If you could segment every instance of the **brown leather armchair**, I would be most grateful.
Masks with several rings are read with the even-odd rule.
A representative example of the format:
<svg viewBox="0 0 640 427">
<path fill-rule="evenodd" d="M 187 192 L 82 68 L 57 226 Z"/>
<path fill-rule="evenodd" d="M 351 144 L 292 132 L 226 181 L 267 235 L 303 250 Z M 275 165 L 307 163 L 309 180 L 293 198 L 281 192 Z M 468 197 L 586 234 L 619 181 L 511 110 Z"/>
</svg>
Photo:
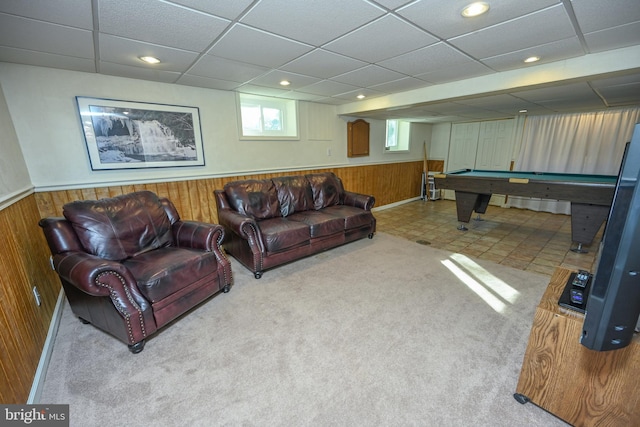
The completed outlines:
<svg viewBox="0 0 640 427">
<path fill-rule="evenodd" d="M 59 276 L 72 311 L 84 323 L 90 323 L 129 345 L 130 352 L 137 353 L 143 350 L 146 338 L 162 327 L 221 290 L 228 293 L 233 281 L 230 264 L 220 245 L 224 238 L 224 229 L 221 225 L 181 220 L 173 204 L 148 190 L 106 199 L 78 201 L 66 204 L 63 208 L 64 217 L 44 218 L 39 220 L 52 254 L 52 265 Z"/>
</svg>

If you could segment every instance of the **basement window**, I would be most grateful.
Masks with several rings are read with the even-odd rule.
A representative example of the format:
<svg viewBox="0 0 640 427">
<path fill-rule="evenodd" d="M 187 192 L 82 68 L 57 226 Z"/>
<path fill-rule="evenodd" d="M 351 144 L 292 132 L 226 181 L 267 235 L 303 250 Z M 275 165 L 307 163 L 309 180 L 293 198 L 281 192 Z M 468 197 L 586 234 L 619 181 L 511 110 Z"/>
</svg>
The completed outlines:
<svg viewBox="0 0 640 427">
<path fill-rule="evenodd" d="M 298 129 L 297 106 L 297 101 L 293 100 L 239 93 L 238 96 L 240 132 L 241 139 L 254 140 L 299 140 Z"/>
<path fill-rule="evenodd" d="M 386 120 L 386 127 L 385 152 L 409 151 L 410 129 L 410 122 L 399 120 Z"/>
</svg>

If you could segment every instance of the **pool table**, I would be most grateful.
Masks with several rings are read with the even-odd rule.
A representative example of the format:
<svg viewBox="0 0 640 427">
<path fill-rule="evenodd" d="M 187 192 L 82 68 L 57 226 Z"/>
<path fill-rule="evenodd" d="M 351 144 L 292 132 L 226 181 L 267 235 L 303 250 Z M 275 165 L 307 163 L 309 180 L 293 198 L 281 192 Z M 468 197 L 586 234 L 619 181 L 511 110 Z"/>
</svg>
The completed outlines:
<svg viewBox="0 0 640 427">
<path fill-rule="evenodd" d="M 576 252 L 584 252 L 582 245 L 590 245 L 601 226 L 606 219 L 613 199 L 617 176 L 603 175 L 590 175 L 509 171 L 496 171 L 466 169 L 434 175 L 436 188 L 455 190 L 458 219 L 461 223 L 459 229 L 466 230 L 464 224 L 469 222 L 473 211 L 479 214 L 485 213 L 492 194 L 511 195 L 545 199 L 571 201 L 571 217 L 572 241 L 577 243 Z"/>
</svg>

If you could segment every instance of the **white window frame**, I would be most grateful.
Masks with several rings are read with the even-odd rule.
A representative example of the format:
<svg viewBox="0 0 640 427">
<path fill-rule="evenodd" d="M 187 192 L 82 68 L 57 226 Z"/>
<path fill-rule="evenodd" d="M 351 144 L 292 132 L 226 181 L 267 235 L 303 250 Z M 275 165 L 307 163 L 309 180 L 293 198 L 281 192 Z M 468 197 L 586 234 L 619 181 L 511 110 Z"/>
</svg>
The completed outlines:
<svg viewBox="0 0 640 427">
<path fill-rule="evenodd" d="M 241 93 L 237 93 L 237 111 L 240 140 L 299 140 L 298 111 L 298 105 L 296 100 Z M 265 125 L 263 111 L 266 108 L 279 110 L 282 124 L 282 128 L 278 130 L 268 129 Z M 259 129 L 252 129 L 248 126 L 245 126 L 246 117 L 243 117 L 243 107 L 251 107 L 260 109 Z"/>
<path fill-rule="evenodd" d="M 395 119 L 394 119 L 392 120 L 386 120 L 385 135 L 385 141 L 384 152 L 387 153 L 406 152 L 410 150 L 410 140 L 411 122 Z M 389 134 L 393 128 L 393 135 Z"/>
</svg>

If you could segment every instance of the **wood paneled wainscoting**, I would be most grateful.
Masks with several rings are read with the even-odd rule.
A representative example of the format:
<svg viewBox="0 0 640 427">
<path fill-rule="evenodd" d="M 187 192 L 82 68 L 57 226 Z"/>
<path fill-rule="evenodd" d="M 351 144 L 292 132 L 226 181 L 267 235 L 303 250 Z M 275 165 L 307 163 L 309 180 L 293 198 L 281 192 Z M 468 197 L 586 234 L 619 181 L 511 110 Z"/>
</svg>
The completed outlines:
<svg viewBox="0 0 640 427">
<path fill-rule="evenodd" d="M 35 196 L 32 194 L 0 210 L 0 226 L 2 241 L 0 248 L 0 402 L 7 404 L 27 403 L 28 398 L 41 355 L 61 286 L 57 276 L 50 268 L 49 259 L 50 253 L 43 234 L 37 224 L 40 218 Z M 41 296 L 41 305 L 37 306 L 33 290 L 34 285 Z"/>
<path fill-rule="evenodd" d="M 376 201 L 375 206 L 381 206 L 420 196 L 421 175 L 423 168 L 423 161 L 335 168 L 279 172 L 192 180 L 104 187 L 36 193 L 41 216 L 61 216 L 63 204 L 76 200 L 89 200 L 115 196 L 141 190 L 150 190 L 162 197 L 167 197 L 173 202 L 182 218 L 199 221 L 217 223 L 217 215 L 213 193 L 214 189 L 222 189 L 226 182 L 247 179 L 262 179 L 276 176 L 305 174 L 332 171 L 341 179 L 346 190 L 375 196 Z"/>
<path fill-rule="evenodd" d="M 50 253 L 42 232 L 37 223 L 41 217 L 62 215 L 62 208 L 65 203 L 76 200 L 96 199 L 114 196 L 140 190 L 150 190 L 173 201 L 182 218 L 207 222 L 218 223 L 213 190 L 222 188 L 226 182 L 243 179 L 259 179 L 278 176 L 332 171 L 342 179 L 345 189 L 375 196 L 377 207 L 420 196 L 423 161 L 408 162 L 323 169 L 306 170 L 168 182 L 112 186 L 68 190 L 37 192 L 0 211 L 0 226 L 3 244 L 0 250 L 0 402 L 9 404 L 26 403 L 31 389 L 61 286 L 58 277 L 50 268 L 49 259 Z M 37 307 L 32 289 L 36 286 L 42 298 L 42 305 Z"/>
</svg>

